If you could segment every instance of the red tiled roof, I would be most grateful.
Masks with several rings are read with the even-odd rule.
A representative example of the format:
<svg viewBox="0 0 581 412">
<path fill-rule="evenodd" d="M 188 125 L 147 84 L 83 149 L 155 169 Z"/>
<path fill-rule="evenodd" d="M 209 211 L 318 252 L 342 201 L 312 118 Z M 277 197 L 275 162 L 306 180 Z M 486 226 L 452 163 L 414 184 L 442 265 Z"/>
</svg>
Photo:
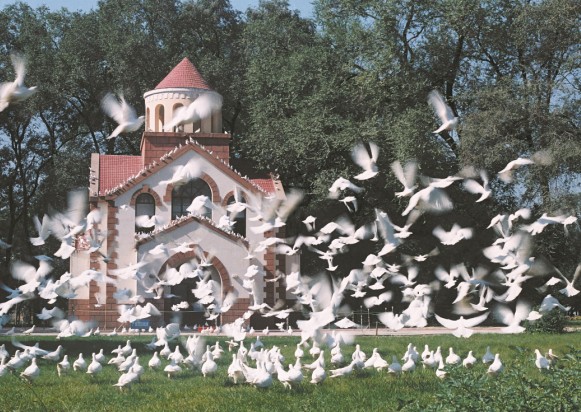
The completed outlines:
<svg viewBox="0 0 581 412">
<path fill-rule="evenodd" d="M 268 193 L 275 193 L 275 188 L 274 181 L 270 178 L 266 179 L 262 178 L 259 178 L 255 179 L 250 179 L 251 182 L 260 187 L 265 191 Z"/>
<path fill-rule="evenodd" d="M 196 68 L 186 56 L 154 89 L 175 88 L 194 88 L 211 90 L 206 82 L 202 77 Z"/>
<path fill-rule="evenodd" d="M 140 171 L 143 167 L 141 156 L 117 155 L 99 155 L 99 191 L 102 193 L 115 187 Z"/>
</svg>

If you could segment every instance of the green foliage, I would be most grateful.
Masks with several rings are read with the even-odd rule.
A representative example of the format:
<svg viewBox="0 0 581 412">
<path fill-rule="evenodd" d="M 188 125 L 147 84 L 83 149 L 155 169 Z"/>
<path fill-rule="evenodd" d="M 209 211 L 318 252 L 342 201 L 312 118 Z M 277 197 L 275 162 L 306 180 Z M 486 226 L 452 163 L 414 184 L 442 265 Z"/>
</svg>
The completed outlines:
<svg viewBox="0 0 581 412">
<path fill-rule="evenodd" d="M 556 334 L 563 333 L 567 322 L 567 318 L 564 312 L 558 308 L 554 308 L 549 312 L 544 314 L 540 319 L 533 321 L 525 321 L 524 326 L 527 332 L 532 333 L 551 333 Z"/>
<path fill-rule="evenodd" d="M 35 256 L 29 241 L 32 216 L 46 213 L 48 205 L 62 203 L 68 189 L 88 181 L 89 153 L 138 154 L 140 132 L 106 141 L 115 124 L 100 111 L 99 102 L 106 92 L 122 93 L 140 113 L 144 92 L 154 87 L 185 55 L 189 57 L 214 89 L 224 95 L 224 129 L 232 133 L 232 150 L 236 156 L 259 169 L 278 173 L 285 187 L 303 188 L 306 200 L 297 213 L 295 228 L 307 214 L 317 215 L 321 225 L 346 212 L 344 207 L 328 200 L 328 188 L 337 177 L 351 178 L 358 171 L 350 156 L 353 145 L 373 140 L 380 148 L 378 177 L 363 183 L 364 192 L 358 196 L 359 210 L 354 223 L 368 222 L 376 207 L 388 213 L 397 226 L 408 223 L 399 215 L 408 200 L 393 196 L 400 186 L 388 167 L 394 161 L 418 160 L 420 174 L 443 178 L 469 166 L 488 171 L 495 197 L 479 204 L 461 188 L 449 188 L 455 205 L 454 212 L 436 219 L 447 226 L 455 222 L 482 230 L 494 214 L 532 206 L 534 219 L 542 214 L 576 214 L 581 206 L 578 185 L 581 168 L 579 76 L 579 2 L 574 0 L 547 0 L 531 2 L 482 1 L 317 0 L 315 19 L 306 19 L 290 9 L 287 0 L 263 1 L 243 14 L 233 9 L 229 0 L 102 0 L 95 9 L 85 13 L 31 7 L 22 2 L 0 9 L 0 81 L 13 76 L 8 55 L 19 50 L 29 61 L 26 84 L 40 86 L 36 96 L 0 114 L 0 216 L 0 238 L 15 246 L 2 252 L 4 270 L 14 257 Z M 572 226 L 566 237 L 559 226 L 539 235 L 535 253 L 560 264 L 563 273 L 575 267 L 581 244 L 580 231 Z M 425 99 L 430 89 L 440 90 L 460 120 L 456 132 L 433 135 L 437 120 Z M 424 215 L 415 236 L 403 248 L 405 253 L 424 253 L 434 247 L 434 217 Z M 438 258 L 447 264 L 467 260 L 476 265 L 486 236 L 480 236 L 464 250 L 456 249 Z M 515 174 L 515 184 L 507 184 L 496 177 L 496 172 L 518 156 L 534 157 L 538 163 Z M 314 273 L 322 261 L 305 253 L 303 260 Z"/>
<path fill-rule="evenodd" d="M 539 410 L 550 402 L 557 406 L 543 410 L 573 410 L 579 401 L 574 386 L 579 377 L 579 354 L 568 348 L 579 344 L 579 333 L 558 335 L 537 334 L 503 335 L 482 334 L 461 340 L 450 335 L 432 336 L 357 336 L 356 341 L 368 357 L 375 346 L 384 359 L 391 360 L 392 354 L 401 357 L 410 342 L 420 350 L 427 343 L 431 349 L 441 345 L 444 354 L 450 346 L 464 358 L 470 349 L 478 359 L 489 345 L 493 351 L 498 351 L 505 366 L 505 372 L 497 380 L 486 377 L 487 366 L 479 361 L 470 372 L 461 367 L 449 369 L 449 380 L 439 381 L 433 370 L 417 368 L 415 372 L 395 377 L 385 372 L 361 371 L 344 378 L 328 378 L 320 385 L 309 384 L 310 372 L 305 369 L 303 383 L 291 390 L 286 389 L 275 378 L 273 386 L 265 391 L 247 385 L 233 385 L 227 379 L 227 368 L 231 360 L 227 350 L 218 362 L 217 376 L 204 379 L 199 371 L 186 371 L 170 381 L 163 372 L 146 369 L 139 383 L 122 392 L 113 385 L 121 375 L 112 365 L 104 365 L 103 372 L 94 379 L 85 373 L 73 372 L 59 379 L 54 362 L 38 359 L 41 375 L 31 386 L 20 380 L 16 374 L 0 377 L 0 397 L 6 410 L 97 410 L 120 411 L 198 410 L 211 411 L 236 410 L 272 411 L 274 404 L 277 411 L 315 410 L 319 411 L 422 410 L 527 410 Z M 53 350 L 62 343 L 71 363 L 83 352 L 85 359 L 102 348 L 108 360 L 112 357 L 111 350 L 131 339 L 132 346 L 137 349 L 140 364 L 145 367 L 152 354 L 144 348 L 152 337 L 131 335 L 114 337 L 67 338 L 57 342 L 53 336 L 18 337 L 19 341 L 27 345 L 38 343 L 42 349 Z M 266 347 L 278 346 L 285 357 L 284 367 L 293 361 L 298 336 L 260 336 Z M 549 347 L 560 357 L 556 369 L 547 374 L 541 374 L 534 365 L 534 348 L 545 350 Z M 0 336 L 0 345 L 4 343 L 11 354 L 15 350 L 8 337 Z M 207 336 L 206 343 L 213 345 L 218 339 L 224 349 L 224 337 Z M 343 355 L 350 356 L 355 347 L 342 344 Z M 325 350 L 325 360 L 329 366 L 329 351 Z M 170 344 L 171 351 L 175 348 L 176 342 Z"/>
<path fill-rule="evenodd" d="M 484 375 L 479 371 L 460 369 L 451 369 L 449 379 L 445 380 L 435 397 L 435 401 L 423 410 L 430 411 L 464 411 L 468 410 L 491 411 L 511 410 L 544 411 L 550 410 L 575 411 L 581 407 L 581 399 L 577 394 L 578 381 L 581 376 L 581 355 L 579 351 L 575 350 L 563 356 L 553 368 L 542 375 L 538 371 L 531 374 L 523 364 L 527 362 L 532 362 L 528 354 L 505 363 L 505 371 L 500 376 L 495 378 Z"/>
</svg>

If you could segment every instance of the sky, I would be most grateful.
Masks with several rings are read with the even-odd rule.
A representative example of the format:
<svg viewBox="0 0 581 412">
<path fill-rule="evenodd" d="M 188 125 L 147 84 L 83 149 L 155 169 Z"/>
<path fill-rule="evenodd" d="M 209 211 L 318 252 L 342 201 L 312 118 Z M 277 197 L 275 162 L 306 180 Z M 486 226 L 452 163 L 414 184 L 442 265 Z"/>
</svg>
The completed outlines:
<svg viewBox="0 0 581 412">
<path fill-rule="evenodd" d="M 22 0 L 26 3 L 35 8 L 42 5 L 48 6 L 51 10 L 58 10 L 63 7 L 65 7 L 72 11 L 78 11 L 76 10 L 87 11 L 98 6 L 98 0 Z M 290 0 L 289 2 L 291 10 L 299 10 L 301 16 L 309 18 L 313 16 L 313 7 L 310 0 Z M 258 5 L 259 0 L 230 0 L 233 7 L 244 12 L 248 7 L 254 7 Z M 16 2 L 16 0 L 0 0 L 0 8 Z"/>
</svg>

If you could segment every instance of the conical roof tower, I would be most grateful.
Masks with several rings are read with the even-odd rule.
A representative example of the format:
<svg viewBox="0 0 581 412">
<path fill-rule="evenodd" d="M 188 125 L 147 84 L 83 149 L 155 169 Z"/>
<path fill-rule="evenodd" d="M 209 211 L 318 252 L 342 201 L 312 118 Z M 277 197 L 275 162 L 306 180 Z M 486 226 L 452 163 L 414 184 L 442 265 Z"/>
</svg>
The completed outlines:
<svg viewBox="0 0 581 412">
<path fill-rule="evenodd" d="M 216 153 L 225 162 L 229 163 L 229 144 L 230 136 L 222 131 L 222 115 L 221 110 L 213 111 L 212 116 L 193 123 L 189 123 L 176 127 L 171 130 L 165 130 L 165 126 L 173 117 L 176 109 L 188 106 L 202 94 L 210 91 L 214 92 L 191 61 L 186 57 L 180 61 L 154 89 L 144 93 L 146 119 L 145 124 L 145 131 L 141 145 L 143 164 L 148 164 L 152 161 L 158 160 L 161 155 L 189 138 L 193 138 L 210 150 Z"/>
<path fill-rule="evenodd" d="M 211 90 L 207 83 L 190 60 L 186 57 L 178 64 L 170 72 L 154 89 L 144 94 L 146 109 L 146 122 L 145 127 L 146 131 L 159 132 L 164 131 L 164 125 L 172 118 L 175 111 L 178 107 L 187 106 L 202 94 Z M 200 122 L 187 124 L 173 131 L 191 133 L 199 132 L 204 133 L 222 133 L 222 122 L 221 111 L 216 111 L 211 118 L 205 119 Z"/>
</svg>

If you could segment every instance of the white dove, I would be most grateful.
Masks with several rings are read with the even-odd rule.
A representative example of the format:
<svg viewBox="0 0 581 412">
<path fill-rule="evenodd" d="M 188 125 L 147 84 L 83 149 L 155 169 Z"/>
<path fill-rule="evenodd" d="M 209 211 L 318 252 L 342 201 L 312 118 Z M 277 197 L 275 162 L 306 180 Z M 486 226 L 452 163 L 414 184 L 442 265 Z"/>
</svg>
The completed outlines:
<svg viewBox="0 0 581 412">
<path fill-rule="evenodd" d="M 488 176 L 485 171 L 481 170 L 480 175 L 482 180 L 482 184 L 472 179 L 468 179 L 464 180 L 463 185 L 466 190 L 471 193 L 481 195 L 475 202 L 481 202 L 486 199 L 491 195 L 491 188 L 490 188 Z"/>
<path fill-rule="evenodd" d="M 37 86 L 29 87 L 24 86 L 24 80 L 26 72 L 26 60 L 18 54 L 12 54 L 11 58 L 16 77 L 13 82 L 5 82 L 0 85 L 0 112 L 7 108 L 9 104 L 19 102 L 27 98 L 36 93 Z"/>
<path fill-rule="evenodd" d="M 471 336 L 474 331 L 470 328 L 478 325 L 484 321 L 488 316 L 488 312 L 486 313 L 472 318 L 466 319 L 462 316 L 456 320 L 447 319 L 435 314 L 436 318 L 441 325 L 449 329 L 453 329 L 452 334 L 457 337 L 462 337 L 467 338 Z"/>
<path fill-rule="evenodd" d="M 68 359 L 68 355 L 64 355 L 63 360 L 57 364 L 57 372 L 59 377 L 60 377 L 64 374 L 68 373 L 70 371 L 71 367 L 70 363 Z"/>
<path fill-rule="evenodd" d="M 360 193 L 364 189 L 354 184 L 350 181 L 344 178 L 340 177 L 335 180 L 331 187 L 329 189 L 329 197 L 335 199 L 339 197 L 339 192 L 348 189 L 356 193 Z"/>
<path fill-rule="evenodd" d="M 487 370 L 487 373 L 492 376 L 496 376 L 502 373 L 502 372 L 504 368 L 499 356 L 498 352 L 495 356 L 494 360 Z"/>
<path fill-rule="evenodd" d="M 36 379 L 37 379 L 40 374 L 40 370 L 36 363 L 36 358 L 32 358 L 31 364 L 20 374 L 20 376 L 27 380 L 30 384 L 31 383 Z"/>
<path fill-rule="evenodd" d="M 359 144 L 355 146 L 352 152 L 352 158 L 355 163 L 365 170 L 363 172 L 353 177 L 358 180 L 367 180 L 377 175 L 378 169 L 376 164 L 379 152 L 379 148 L 374 142 L 368 142 L 369 152 L 365 144 Z"/>
<path fill-rule="evenodd" d="M 453 130 L 456 126 L 458 119 L 454 114 L 450 107 L 446 104 L 442 95 L 438 91 L 434 90 L 428 94 L 428 101 L 434 109 L 442 124 L 438 129 L 432 132 L 436 134 L 441 132 L 445 130 Z"/>
<path fill-rule="evenodd" d="M 144 116 L 137 117 L 134 108 L 127 103 L 122 95 L 120 97 L 120 102 L 112 93 L 107 93 L 103 98 L 101 102 L 101 106 L 104 112 L 118 123 L 118 125 L 107 139 L 111 139 L 116 137 L 122 133 L 129 133 L 138 130 L 144 122 Z"/>
<path fill-rule="evenodd" d="M 565 284 L 566 282 L 566 287 L 559 291 L 568 297 L 576 296 L 579 292 L 579 290 L 574 287 L 574 285 L 577 281 L 579 277 L 581 274 L 581 264 L 579 264 L 576 268 L 575 272 L 571 281 L 568 280 L 561 272 L 556 269 L 559 274 L 563 277 Z"/>
<path fill-rule="evenodd" d="M 536 360 L 535 361 L 535 366 L 541 371 L 550 369 L 550 363 L 548 359 L 544 356 L 542 355 L 538 349 L 535 349 Z"/>
<path fill-rule="evenodd" d="M 527 165 L 534 164 L 533 160 L 525 158 L 519 158 L 509 162 L 502 170 L 498 172 L 500 179 L 507 183 L 512 182 L 513 178 L 513 172 L 522 166 Z"/>
<path fill-rule="evenodd" d="M 440 241 L 444 245 L 453 245 L 459 242 L 463 239 L 469 239 L 472 237 L 474 230 L 471 228 L 463 228 L 457 224 L 455 222 L 449 232 L 444 230 L 441 226 L 437 226 L 432 232 Z"/>
<path fill-rule="evenodd" d="M 402 212 L 402 216 L 405 216 L 411 212 L 414 208 L 419 207 L 420 209 L 435 212 L 440 212 L 452 209 L 453 204 L 449 197 L 442 189 L 430 185 L 413 194 L 410 198 L 407 208 Z"/>
<path fill-rule="evenodd" d="M 531 310 L 530 304 L 522 300 L 519 300 L 516 305 L 514 313 L 508 306 L 500 304 L 494 307 L 494 312 L 495 318 L 507 326 L 501 329 L 501 333 L 521 333 L 525 331 L 525 327 L 520 326 L 520 323 L 527 318 Z"/>
<path fill-rule="evenodd" d="M 396 197 L 404 197 L 411 196 L 418 185 L 414 185 L 416 179 L 417 163 L 414 161 L 407 162 L 403 168 L 401 164 L 397 159 L 391 164 L 391 168 L 394 174 L 400 183 L 404 186 L 404 190 L 399 192 L 395 192 Z"/>
<path fill-rule="evenodd" d="M 172 131 L 174 127 L 190 123 L 194 123 L 211 116 L 213 112 L 221 109 L 222 105 L 222 97 L 216 92 L 209 91 L 202 94 L 186 107 L 180 107 L 175 110 L 174 113 L 173 119 L 164 126 L 164 131 Z"/>
</svg>

